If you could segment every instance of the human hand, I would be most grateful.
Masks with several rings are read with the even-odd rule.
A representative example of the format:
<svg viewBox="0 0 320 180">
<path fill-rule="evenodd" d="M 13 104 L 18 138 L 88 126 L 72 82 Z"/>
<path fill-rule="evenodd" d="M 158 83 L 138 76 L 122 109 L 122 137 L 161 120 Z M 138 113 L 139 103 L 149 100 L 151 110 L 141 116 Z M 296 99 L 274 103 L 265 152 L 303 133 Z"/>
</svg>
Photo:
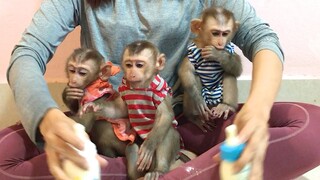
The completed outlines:
<svg viewBox="0 0 320 180">
<path fill-rule="evenodd" d="M 53 176 L 57 179 L 63 179 L 67 180 L 68 178 L 64 171 L 62 167 L 62 162 L 64 159 L 68 159 L 76 164 L 80 167 L 84 169 L 88 169 L 88 165 L 85 158 L 80 155 L 75 149 L 83 150 L 84 146 L 84 142 L 81 138 L 77 136 L 74 127 L 75 121 L 67 117 L 64 113 L 57 109 L 50 109 L 45 115 L 39 126 L 41 134 L 43 135 L 45 142 L 45 148 L 49 170 Z M 105 166 L 108 162 L 99 156 L 98 159 L 101 165 Z"/>
<path fill-rule="evenodd" d="M 245 148 L 240 157 L 235 163 L 234 170 L 237 172 L 241 170 L 246 164 L 251 164 L 251 169 L 250 178 L 255 180 L 259 179 L 263 179 L 263 164 L 266 151 L 268 145 L 269 135 L 268 126 L 268 122 L 270 115 L 270 108 L 264 108 L 263 104 L 254 104 L 246 103 L 241 109 L 235 118 L 234 122 L 239 130 L 239 134 L 238 135 L 241 141 L 247 143 Z"/>
</svg>

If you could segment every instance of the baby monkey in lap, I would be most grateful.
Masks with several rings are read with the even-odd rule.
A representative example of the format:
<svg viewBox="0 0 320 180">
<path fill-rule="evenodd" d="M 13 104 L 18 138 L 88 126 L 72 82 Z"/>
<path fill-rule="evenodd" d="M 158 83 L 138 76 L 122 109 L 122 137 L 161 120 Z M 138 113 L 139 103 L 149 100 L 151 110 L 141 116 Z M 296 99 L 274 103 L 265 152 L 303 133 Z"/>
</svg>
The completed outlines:
<svg viewBox="0 0 320 180">
<path fill-rule="evenodd" d="M 188 46 L 188 55 L 181 64 L 178 72 L 181 83 L 184 90 L 183 104 L 184 114 L 188 119 L 195 124 L 205 132 L 214 128 L 214 119 L 222 117 L 226 120 L 230 114 L 236 111 L 238 104 L 238 97 L 237 78 L 242 74 L 242 68 L 240 56 L 234 52 L 234 46 L 230 43 L 238 28 L 239 24 L 235 19 L 232 12 L 219 7 L 211 7 L 203 11 L 201 18 L 192 20 L 191 25 L 191 30 L 196 36 Z"/>
</svg>

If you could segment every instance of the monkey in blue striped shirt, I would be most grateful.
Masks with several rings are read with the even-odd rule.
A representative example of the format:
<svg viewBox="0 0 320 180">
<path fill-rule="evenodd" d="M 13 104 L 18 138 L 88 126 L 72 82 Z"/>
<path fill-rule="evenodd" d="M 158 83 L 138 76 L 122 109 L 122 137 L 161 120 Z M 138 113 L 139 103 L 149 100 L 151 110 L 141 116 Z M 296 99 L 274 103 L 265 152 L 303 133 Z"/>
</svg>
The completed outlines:
<svg viewBox="0 0 320 180">
<path fill-rule="evenodd" d="M 211 7 L 204 10 L 200 19 L 195 19 L 191 21 L 191 30 L 196 36 L 188 47 L 188 55 L 181 64 L 178 72 L 181 83 L 184 90 L 183 101 L 183 112 L 186 117 L 204 131 L 213 130 L 215 124 L 214 119 L 223 117 L 225 119 L 235 112 L 238 106 L 238 97 L 237 78 L 242 74 L 242 66 L 240 56 L 235 53 L 233 44 L 231 42 L 240 24 L 235 19 L 232 12 L 219 7 Z"/>
</svg>

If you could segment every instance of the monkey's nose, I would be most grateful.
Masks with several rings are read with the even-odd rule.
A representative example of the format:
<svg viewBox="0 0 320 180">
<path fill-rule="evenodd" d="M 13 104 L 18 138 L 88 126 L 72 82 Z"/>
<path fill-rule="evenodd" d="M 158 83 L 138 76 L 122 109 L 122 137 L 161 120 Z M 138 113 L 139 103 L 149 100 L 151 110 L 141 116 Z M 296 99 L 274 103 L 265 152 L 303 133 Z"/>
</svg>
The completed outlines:
<svg viewBox="0 0 320 180">
<path fill-rule="evenodd" d="M 68 85 L 70 87 L 77 87 L 77 84 L 73 82 L 69 82 Z"/>
</svg>

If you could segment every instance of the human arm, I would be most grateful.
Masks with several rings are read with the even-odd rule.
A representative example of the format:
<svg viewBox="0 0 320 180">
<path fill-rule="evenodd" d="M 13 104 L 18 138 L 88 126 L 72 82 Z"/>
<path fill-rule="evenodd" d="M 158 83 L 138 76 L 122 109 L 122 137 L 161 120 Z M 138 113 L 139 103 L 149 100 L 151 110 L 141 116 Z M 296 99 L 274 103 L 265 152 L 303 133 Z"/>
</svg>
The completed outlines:
<svg viewBox="0 0 320 180">
<path fill-rule="evenodd" d="M 46 65 L 52 57 L 57 47 L 63 40 L 68 33 L 74 29 L 78 22 L 76 13 L 79 5 L 76 5 L 77 0 L 59 1 L 55 1 L 47 0 L 42 2 L 40 8 L 34 16 L 30 24 L 24 32 L 20 41 L 15 47 L 12 52 L 11 60 L 7 72 L 7 78 L 14 95 L 16 103 L 23 117 L 22 123 L 32 141 L 41 145 L 42 142 L 36 140 L 36 134 L 40 120 L 43 118 L 45 113 L 51 108 L 57 108 L 58 106 L 51 96 L 46 82 L 43 75 L 46 70 Z"/>
<path fill-rule="evenodd" d="M 236 163 L 236 170 L 240 170 L 245 164 L 252 163 L 251 175 L 251 179 L 263 179 L 263 164 L 264 158 L 268 144 L 269 135 L 268 128 L 268 121 L 270 116 L 270 112 L 281 82 L 282 74 L 282 64 L 277 55 L 269 50 L 262 50 L 256 54 L 253 60 L 253 75 L 251 88 L 249 96 L 246 102 L 240 111 L 236 116 L 234 122 L 240 130 L 239 137 L 248 144 L 240 158 Z"/>
<path fill-rule="evenodd" d="M 239 170 L 245 164 L 252 163 L 251 179 L 262 179 L 263 173 L 263 164 L 264 158 L 268 144 L 269 133 L 268 132 L 268 124 L 271 108 L 278 92 L 282 77 L 282 73 L 284 57 L 277 34 L 271 29 L 267 23 L 262 20 L 256 15 L 255 11 L 248 2 L 243 0 L 239 1 L 231 1 L 225 6 L 235 13 L 235 17 L 239 22 L 241 24 L 239 30 L 232 41 L 240 47 L 246 57 L 253 62 L 252 81 L 250 92 L 247 100 L 236 116 L 234 122 L 237 126 L 239 130 L 239 136 L 243 141 L 247 141 L 247 145 L 243 153 L 240 158 L 236 163 L 236 170 Z"/>
<path fill-rule="evenodd" d="M 72 125 L 73 121 L 64 115 L 58 108 L 58 106 L 51 96 L 46 82 L 43 76 L 46 69 L 46 65 L 53 55 L 58 45 L 61 43 L 68 33 L 72 31 L 78 23 L 80 1 L 74 0 L 58 1 L 44 0 L 40 8 L 35 15 L 31 23 L 22 36 L 21 41 L 17 44 L 12 53 L 11 60 L 7 73 L 8 82 L 12 89 L 17 106 L 20 111 L 22 117 L 21 121 L 26 131 L 33 142 L 40 146 L 44 143 L 43 138 L 46 142 L 46 149 L 49 168 L 52 174 L 55 175 L 60 171 L 61 172 L 60 162 L 55 161 L 55 157 L 62 156 L 74 159 L 72 153 L 67 150 L 63 150 L 67 142 L 79 148 L 79 141 L 74 132 L 70 130 Z M 64 145 L 58 148 L 56 148 L 62 141 Z M 81 156 L 77 155 L 81 159 L 75 162 L 83 162 Z M 68 134 L 69 138 L 64 137 L 63 134 Z M 57 178 L 61 178 L 61 176 L 56 176 Z M 57 149 L 51 148 L 47 147 L 54 147 Z"/>
</svg>

